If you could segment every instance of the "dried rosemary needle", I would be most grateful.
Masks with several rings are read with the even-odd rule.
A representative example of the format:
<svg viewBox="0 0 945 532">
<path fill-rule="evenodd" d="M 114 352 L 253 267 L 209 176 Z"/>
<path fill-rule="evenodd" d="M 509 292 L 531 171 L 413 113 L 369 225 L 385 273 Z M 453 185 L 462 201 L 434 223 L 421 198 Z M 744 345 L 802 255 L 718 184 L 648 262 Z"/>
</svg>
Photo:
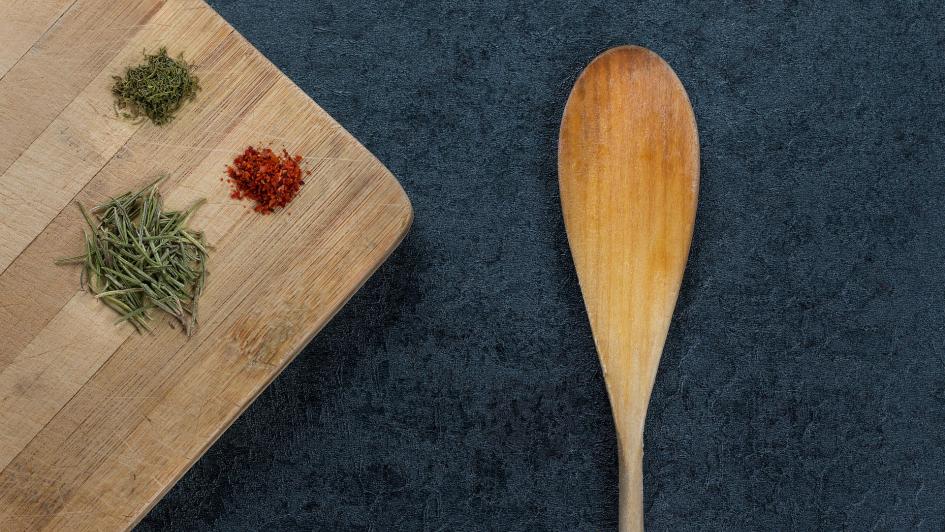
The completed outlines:
<svg viewBox="0 0 945 532">
<path fill-rule="evenodd" d="M 206 276 L 207 245 L 203 233 L 185 228 L 186 220 L 205 200 L 198 201 L 185 211 L 164 211 L 158 186 L 165 176 L 136 192 L 129 192 L 103 203 L 88 211 L 79 203 L 79 208 L 89 227 L 85 232 L 85 252 L 81 255 L 60 260 L 56 264 L 80 263 L 83 267 L 81 284 L 121 316 L 116 322 L 129 321 L 137 331 L 151 330 L 148 324 L 154 311 L 167 313 L 179 322 L 188 336 L 192 335 L 197 325 L 197 301 L 203 289 Z"/>
<path fill-rule="evenodd" d="M 162 47 L 154 54 L 144 54 L 146 62 L 137 66 L 127 68 L 124 76 L 115 76 L 112 91 L 116 99 L 117 108 L 125 111 L 122 115 L 127 118 L 137 118 L 145 116 L 158 126 L 170 121 L 186 100 L 193 100 L 200 88 L 198 78 L 192 75 L 190 65 L 184 61 L 182 55 L 175 59 L 168 56 L 166 48 Z"/>
</svg>

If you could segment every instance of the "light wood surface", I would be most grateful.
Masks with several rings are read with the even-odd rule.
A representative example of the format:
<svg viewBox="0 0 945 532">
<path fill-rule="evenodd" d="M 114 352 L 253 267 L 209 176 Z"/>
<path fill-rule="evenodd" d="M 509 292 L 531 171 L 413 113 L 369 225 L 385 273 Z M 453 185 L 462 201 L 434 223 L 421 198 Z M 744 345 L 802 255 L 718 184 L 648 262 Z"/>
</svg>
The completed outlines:
<svg viewBox="0 0 945 532">
<path fill-rule="evenodd" d="M 413 219 L 410 204 L 396 180 L 376 159 L 201 0 L 0 0 L 0 126 L 4 142 L 0 144 L 0 530 L 116 530 L 136 523 L 321 328 L 398 244 Z M 202 196 L 209 200 L 189 224 L 205 231 L 212 246 L 198 332 L 189 339 L 165 320 L 155 323 L 155 334 L 137 335 L 129 325 L 114 326 L 115 315 L 79 288 L 79 268 L 53 265 L 54 260 L 82 251 L 82 221 L 74 199 L 87 205 L 141 186 L 163 172 L 171 175 L 162 188 L 169 208 L 183 208 Z M 168 126 L 129 122 L 116 116 L 110 91 L 111 77 L 163 44 L 195 65 L 203 89 Z M 248 145 L 270 144 L 303 155 L 312 173 L 289 209 L 266 217 L 251 211 L 251 203 L 229 199 L 229 186 L 221 181 L 226 165 Z"/>
<path fill-rule="evenodd" d="M 695 120 L 685 89 L 669 66 L 656 54 L 640 47 L 624 46 L 607 51 L 595 59 L 579 77 L 566 105 L 559 137 L 559 177 L 565 225 L 614 414 L 618 439 L 620 470 L 620 530 L 627 531 L 642 530 L 642 436 L 648 402 L 686 264 L 696 211 L 699 171 L 699 146 Z"/>
</svg>

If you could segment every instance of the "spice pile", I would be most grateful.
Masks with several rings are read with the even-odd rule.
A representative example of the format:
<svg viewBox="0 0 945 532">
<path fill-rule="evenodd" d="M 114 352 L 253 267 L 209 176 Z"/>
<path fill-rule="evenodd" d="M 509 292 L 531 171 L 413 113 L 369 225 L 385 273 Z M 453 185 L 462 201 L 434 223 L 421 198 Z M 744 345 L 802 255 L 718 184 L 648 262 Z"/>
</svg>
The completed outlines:
<svg viewBox="0 0 945 532">
<path fill-rule="evenodd" d="M 158 188 L 162 178 L 136 192 L 130 192 L 95 207 L 90 213 L 79 203 L 80 209 L 91 231 L 84 231 L 86 248 L 83 255 L 60 260 L 56 264 L 83 263 L 82 282 L 96 297 L 121 315 L 117 323 L 128 320 L 138 331 L 151 329 L 148 324 L 153 310 L 163 311 L 180 322 L 188 336 L 193 335 L 197 322 L 197 301 L 203 289 L 207 273 L 205 266 L 207 251 L 203 233 L 184 228 L 187 218 L 205 201 L 201 199 L 185 211 L 162 211 L 162 200 Z"/>
<path fill-rule="evenodd" d="M 157 125 L 162 125 L 172 120 L 176 111 L 188 100 L 193 100 L 200 88 L 198 79 L 191 74 L 191 68 L 180 55 L 176 60 L 168 56 L 166 48 L 161 47 L 156 54 L 145 54 L 146 62 L 138 66 L 126 68 L 125 77 L 115 76 L 112 91 L 116 99 L 116 108 L 127 110 L 123 115 L 127 118 L 136 118 L 145 116 Z"/>
<path fill-rule="evenodd" d="M 234 160 L 233 164 L 226 167 L 232 189 L 231 197 L 235 199 L 249 198 L 256 202 L 254 210 L 263 214 L 270 214 L 277 208 L 285 207 L 297 194 L 304 182 L 301 165 L 302 157 L 298 155 L 293 157 L 284 149 L 280 155 L 268 147 L 261 150 L 249 146 L 245 151 Z M 305 171 L 303 175 L 309 175 L 311 171 Z"/>
</svg>

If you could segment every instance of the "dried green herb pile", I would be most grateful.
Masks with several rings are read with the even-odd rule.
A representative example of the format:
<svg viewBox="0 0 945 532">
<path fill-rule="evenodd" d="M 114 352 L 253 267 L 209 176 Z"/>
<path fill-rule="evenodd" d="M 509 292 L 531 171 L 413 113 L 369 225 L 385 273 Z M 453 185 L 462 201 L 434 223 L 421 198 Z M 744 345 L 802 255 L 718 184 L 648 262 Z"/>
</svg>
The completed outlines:
<svg viewBox="0 0 945 532">
<path fill-rule="evenodd" d="M 157 190 L 162 178 L 136 192 L 129 192 L 95 207 L 90 213 L 79 203 L 80 209 L 89 227 L 85 232 L 85 254 L 61 260 L 56 264 L 82 263 L 82 282 L 100 300 L 121 315 L 117 322 L 128 321 L 138 330 L 151 330 L 148 324 L 154 310 L 163 311 L 179 321 L 188 336 L 194 333 L 197 322 L 197 301 L 203 289 L 206 276 L 207 245 L 203 233 L 185 228 L 186 219 L 205 201 L 201 199 L 185 211 L 163 211 L 161 195 Z"/>
<path fill-rule="evenodd" d="M 156 54 L 145 54 L 145 64 L 127 68 L 124 77 L 114 75 L 115 82 L 112 89 L 118 109 L 127 111 L 122 115 L 128 118 L 137 118 L 144 116 L 152 120 L 153 124 L 161 125 L 171 121 L 184 102 L 195 98 L 197 92 L 200 88 L 198 78 L 191 73 L 191 66 L 180 56 L 176 59 L 169 57 L 166 48 L 161 47 Z"/>
</svg>

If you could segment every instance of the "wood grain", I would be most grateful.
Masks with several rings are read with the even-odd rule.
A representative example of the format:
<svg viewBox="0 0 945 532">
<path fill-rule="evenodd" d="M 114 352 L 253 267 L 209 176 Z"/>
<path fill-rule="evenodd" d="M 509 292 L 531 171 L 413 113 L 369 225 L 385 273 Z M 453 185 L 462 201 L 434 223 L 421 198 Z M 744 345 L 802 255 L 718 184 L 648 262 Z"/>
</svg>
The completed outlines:
<svg viewBox="0 0 945 532">
<path fill-rule="evenodd" d="M 608 50 L 593 61 L 580 76 L 571 93 L 563 116 L 559 141 L 559 177 L 563 212 L 569 241 L 614 414 L 620 454 L 620 530 L 642 530 L 642 437 L 646 411 L 688 256 L 696 210 L 699 173 L 699 146 L 695 119 L 684 88 L 669 66 L 656 54 L 640 47 L 624 46 Z"/>
<path fill-rule="evenodd" d="M 323 326 L 398 244 L 412 221 L 411 206 L 397 180 L 376 159 L 201 0 L 91 0 L 67 1 L 41 0 L 33 11 L 0 4 L 0 28 L 0 36 L 16 36 L 15 46 L 0 53 L 0 126 L 9 133 L 0 149 L 0 530 L 121 530 L 136 523 Z M 168 206 L 181 207 L 202 196 L 209 201 L 189 223 L 205 231 L 214 248 L 209 259 L 210 276 L 202 299 L 200 328 L 191 339 L 163 320 L 152 335 L 138 335 L 78 287 L 78 268 L 54 266 L 53 260 L 81 251 L 81 218 L 73 200 L 89 204 L 143 185 L 161 172 L 171 175 L 163 188 Z M 142 51 L 166 45 L 195 64 L 203 89 L 169 126 L 131 123 L 116 116 L 109 90 L 112 76 L 140 60 Z M 229 199 L 224 167 L 247 145 L 270 144 L 303 155 L 312 175 L 287 210 L 266 217 L 250 211 L 250 204 Z"/>
</svg>

